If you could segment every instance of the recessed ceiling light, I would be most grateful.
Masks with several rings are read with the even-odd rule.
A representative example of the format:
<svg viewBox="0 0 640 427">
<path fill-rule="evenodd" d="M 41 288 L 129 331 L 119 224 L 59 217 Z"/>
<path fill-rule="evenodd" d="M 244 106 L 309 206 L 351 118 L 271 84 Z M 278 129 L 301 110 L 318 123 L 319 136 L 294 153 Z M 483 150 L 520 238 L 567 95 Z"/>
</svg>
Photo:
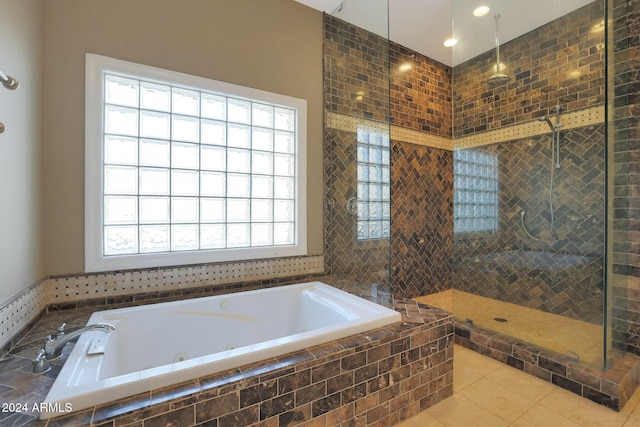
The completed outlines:
<svg viewBox="0 0 640 427">
<path fill-rule="evenodd" d="M 475 9 L 474 8 L 473 14 L 474 16 L 479 17 L 486 15 L 490 10 L 490 9 L 488 6 L 484 5 L 482 6 L 480 6 Z"/>
<path fill-rule="evenodd" d="M 443 44 L 447 47 L 452 47 L 457 44 L 457 39 L 453 38 L 448 38 L 450 39 L 445 40 Z"/>
</svg>

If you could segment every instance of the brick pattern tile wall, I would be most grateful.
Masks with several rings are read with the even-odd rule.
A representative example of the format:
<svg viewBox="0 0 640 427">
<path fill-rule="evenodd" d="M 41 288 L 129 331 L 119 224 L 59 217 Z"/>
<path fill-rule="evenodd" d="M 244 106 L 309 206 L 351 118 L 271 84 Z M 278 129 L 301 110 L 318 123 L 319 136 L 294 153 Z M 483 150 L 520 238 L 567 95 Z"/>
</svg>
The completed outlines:
<svg viewBox="0 0 640 427">
<path fill-rule="evenodd" d="M 454 104 L 454 138 L 537 119 L 540 115 L 548 115 L 553 107 L 559 105 L 567 112 L 604 103 L 604 7 L 602 1 L 597 1 L 534 30 L 512 41 L 505 43 L 500 47 L 501 71 L 510 76 L 510 83 L 490 89 L 485 81 L 495 72 L 495 50 L 489 51 L 455 67 L 453 72 Z"/>
<path fill-rule="evenodd" d="M 386 39 L 329 15 L 325 15 L 324 32 L 325 109 L 331 112 L 389 123 L 389 45 Z"/>
<path fill-rule="evenodd" d="M 392 124 L 448 138 L 452 138 L 452 108 L 451 67 L 447 66 L 396 43 L 390 42 L 390 76 L 391 120 Z"/>
<path fill-rule="evenodd" d="M 614 84 L 612 98 L 614 108 L 612 120 L 613 152 L 613 177 L 614 181 L 613 194 L 614 199 L 613 222 L 613 288 L 612 309 L 614 346 L 640 355 L 640 316 L 637 308 L 640 304 L 640 212 L 638 205 L 640 194 L 640 165 L 640 80 L 640 0 L 614 0 L 612 13 L 613 21 L 613 60 Z"/>
</svg>

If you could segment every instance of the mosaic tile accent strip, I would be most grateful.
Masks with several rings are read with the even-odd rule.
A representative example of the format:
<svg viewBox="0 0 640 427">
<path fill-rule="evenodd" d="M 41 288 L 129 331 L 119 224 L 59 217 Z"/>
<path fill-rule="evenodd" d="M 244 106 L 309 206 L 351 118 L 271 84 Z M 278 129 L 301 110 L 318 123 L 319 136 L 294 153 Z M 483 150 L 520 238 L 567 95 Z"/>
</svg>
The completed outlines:
<svg viewBox="0 0 640 427">
<path fill-rule="evenodd" d="M 589 367 L 572 358 L 550 353 L 540 348 L 523 343 L 476 327 L 470 328 L 455 320 L 455 342 L 458 344 L 529 374 L 556 385 L 578 395 L 614 410 L 620 411 L 631 397 L 637 386 L 638 373 L 640 369 L 640 359 L 630 354 L 625 355 L 617 360 L 614 365 L 605 371 Z"/>
<path fill-rule="evenodd" d="M 378 122 L 327 112 L 326 115 L 326 127 L 332 129 L 355 133 L 359 125 L 384 132 L 390 132 L 392 141 L 394 140 L 435 148 L 446 150 L 453 150 L 453 141 L 452 139 L 430 134 L 424 132 L 393 125 L 390 126 L 385 123 Z"/>
<path fill-rule="evenodd" d="M 322 255 L 317 256 L 282 258 L 240 262 L 225 263 L 161 269 L 138 270 L 80 275 L 51 278 L 45 281 L 50 304 L 58 304 L 142 293 L 168 291 L 192 288 L 196 286 L 215 286 L 242 281 L 257 281 L 285 277 L 324 273 L 324 260 Z"/>
<path fill-rule="evenodd" d="M 249 365 L 106 404 L 75 414 L 55 418 L 47 422 L 36 422 L 37 412 L 0 414 L 0 423 L 4 425 L 113 425 L 130 426 L 144 424 L 148 426 L 165 425 L 170 421 L 183 425 L 202 424 L 244 426 L 286 426 L 314 422 L 324 425 L 388 426 L 410 417 L 453 394 L 453 327 L 451 314 L 407 300 L 389 300 L 388 304 L 403 315 L 403 321 L 392 325 Z M 87 308 L 48 313 L 38 326 L 38 330 L 25 337 L 25 344 L 0 361 L 0 384 L 12 388 L 12 393 L 3 394 L 5 401 L 29 402 L 29 408 L 42 401 L 55 379 L 67 355 L 54 363 L 55 369 L 42 376 L 30 376 L 30 356 L 40 348 L 42 333 L 65 321 L 71 326 L 83 325 L 91 314 Z M 351 289 L 355 284 L 340 281 L 336 286 Z"/>
<path fill-rule="evenodd" d="M 48 302 L 48 297 L 43 282 L 39 282 L 4 304 L 0 309 L 0 348 L 6 349 L 16 344 L 14 339 L 32 323 L 37 321 L 47 306 Z"/>
<path fill-rule="evenodd" d="M 456 289 L 471 293 L 598 324 L 602 324 L 603 302 L 604 204 L 604 127 L 600 125 L 564 131 L 561 136 L 561 169 L 556 169 L 551 163 L 550 135 L 472 148 L 497 157 L 499 176 L 499 228 L 497 232 L 454 233 L 453 278 Z M 549 185 L 552 170 L 554 174 L 553 198 L 554 228 L 550 236 Z M 522 211 L 526 228 L 533 238 L 527 235 L 523 226 Z"/>
<path fill-rule="evenodd" d="M 392 141 L 392 216 L 393 220 L 391 246 L 392 286 L 393 294 L 399 297 L 410 298 L 452 289 L 452 275 L 451 262 L 453 247 L 453 153 L 449 151 Z"/>
<path fill-rule="evenodd" d="M 95 306 L 118 302 L 144 301 L 152 298 L 159 299 L 177 293 L 184 296 L 227 289 L 228 284 L 239 288 L 244 281 L 251 286 L 273 284 L 280 281 L 324 275 L 324 256 L 296 257 L 172 268 L 100 273 L 49 278 L 33 286 L 0 308 L 0 347 L 5 348 L 12 346 L 31 322 L 38 319 L 47 307 L 57 309 L 84 306 Z"/>
<path fill-rule="evenodd" d="M 463 149 L 477 147 L 496 143 L 509 141 L 543 135 L 551 133 L 546 123 L 536 119 L 537 120 L 473 134 L 457 138 L 454 141 L 455 149 Z M 603 105 L 576 111 L 566 112 L 562 112 L 560 122 L 564 125 L 561 130 L 564 131 L 591 125 L 604 124 L 604 107 Z M 555 122 L 555 115 L 553 119 Z"/>
<path fill-rule="evenodd" d="M 506 65 L 505 71 L 511 78 L 510 82 L 492 89 L 487 86 L 486 81 L 495 71 L 495 52 L 491 50 L 455 67 L 453 71 L 454 134 L 455 138 L 535 120 L 542 115 L 551 115 L 554 107 L 558 104 L 566 113 L 604 104 L 605 77 L 604 56 L 604 31 L 592 31 L 594 27 L 598 27 L 604 19 L 604 2 L 596 1 L 509 42 L 503 44 L 500 48 L 501 59 Z"/>
</svg>

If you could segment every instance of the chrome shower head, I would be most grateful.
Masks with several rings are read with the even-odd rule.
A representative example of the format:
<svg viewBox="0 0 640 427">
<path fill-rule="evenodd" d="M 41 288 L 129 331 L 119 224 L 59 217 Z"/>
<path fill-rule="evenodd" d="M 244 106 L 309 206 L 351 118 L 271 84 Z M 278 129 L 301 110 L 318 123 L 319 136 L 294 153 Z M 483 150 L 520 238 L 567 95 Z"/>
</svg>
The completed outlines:
<svg viewBox="0 0 640 427">
<path fill-rule="evenodd" d="M 508 83 L 510 79 L 507 75 L 500 73 L 496 73 L 487 79 L 487 85 L 490 87 L 495 87 Z"/>
<path fill-rule="evenodd" d="M 494 88 L 505 84 L 509 82 L 510 78 L 505 74 L 501 73 L 500 68 L 500 58 L 499 49 L 500 45 L 499 38 L 499 21 L 500 15 L 496 15 L 494 18 L 496 22 L 495 42 L 496 56 L 496 73 L 491 76 L 487 79 L 487 84 L 490 88 Z"/>
</svg>

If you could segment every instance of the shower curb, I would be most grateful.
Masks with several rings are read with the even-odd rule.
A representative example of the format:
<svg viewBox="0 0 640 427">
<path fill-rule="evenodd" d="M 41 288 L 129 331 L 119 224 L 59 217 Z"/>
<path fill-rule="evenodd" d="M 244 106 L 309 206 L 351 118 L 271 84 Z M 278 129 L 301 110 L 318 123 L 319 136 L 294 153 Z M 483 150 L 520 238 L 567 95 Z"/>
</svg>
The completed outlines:
<svg viewBox="0 0 640 427">
<path fill-rule="evenodd" d="M 475 326 L 471 327 L 459 321 L 454 321 L 455 343 L 476 352 L 558 386 L 582 397 L 617 411 L 621 411 L 633 394 L 638 384 L 638 375 L 640 371 L 640 357 L 626 353 L 615 362 L 612 367 L 604 371 L 584 365 L 574 358 L 556 354 L 535 346 L 515 340 Z"/>
</svg>

